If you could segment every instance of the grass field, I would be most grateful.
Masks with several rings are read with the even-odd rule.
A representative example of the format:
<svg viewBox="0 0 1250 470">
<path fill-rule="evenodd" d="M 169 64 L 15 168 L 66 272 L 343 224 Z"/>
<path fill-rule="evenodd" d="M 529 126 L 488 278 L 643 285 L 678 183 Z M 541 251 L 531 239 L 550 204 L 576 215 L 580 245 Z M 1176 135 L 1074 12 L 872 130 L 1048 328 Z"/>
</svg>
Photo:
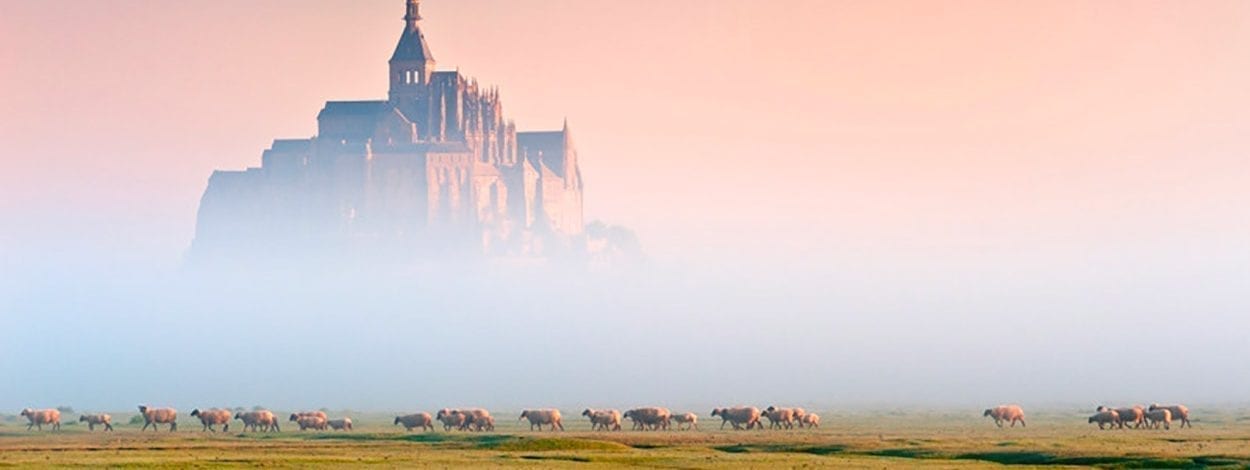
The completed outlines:
<svg viewBox="0 0 1250 470">
<path fill-rule="evenodd" d="M 314 465 L 404 467 L 552 467 L 757 468 L 887 468 L 910 467 L 938 468 L 1091 466 L 1105 468 L 1250 468 L 1250 412 L 1195 409 L 1194 429 L 1103 431 L 1085 423 L 1085 414 L 1070 412 L 1034 413 L 1027 429 L 999 429 L 974 410 L 944 413 L 928 412 L 822 413 L 823 429 L 783 431 L 723 431 L 704 413 L 701 431 L 592 433 L 586 420 L 566 417 L 567 433 L 533 432 L 515 421 L 516 413 L 495 412 L 500 425 L 497 433 L 406 433 L 391 424 L 391 415 L 353 416 L 357 429 L 349 433 L 288 431 L 279 434 L 201 433 L 198 422 L 182 416 L 179 432 L 139 433 L 138 427 L 125 424 L 131 415 L 115 413 L 116 433 L 86 432 L 86 426 L 67 423 L 61 432 L 26 432 L 24 423 L 9 421 L 0 424 L 0 467 L 229 467 L 234 466 L 305 467 Z"/>
</svg>

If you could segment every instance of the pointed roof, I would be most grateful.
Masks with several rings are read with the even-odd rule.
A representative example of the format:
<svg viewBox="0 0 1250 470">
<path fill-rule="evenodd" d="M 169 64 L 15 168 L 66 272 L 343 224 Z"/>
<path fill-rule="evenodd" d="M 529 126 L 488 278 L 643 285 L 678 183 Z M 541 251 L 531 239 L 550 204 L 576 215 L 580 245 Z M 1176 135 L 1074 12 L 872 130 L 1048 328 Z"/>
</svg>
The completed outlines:
<svg viewBox="0 0 1250 470">
<path fill-rule="evenodd" d="M 419 12 L 419 6 L 420 0 L 407 0 L 405 20 L 406 26 L 390 61 L 404 61 L 433 62 L 434 59 L 418 23 L 421 19 Z"/>
</svg>

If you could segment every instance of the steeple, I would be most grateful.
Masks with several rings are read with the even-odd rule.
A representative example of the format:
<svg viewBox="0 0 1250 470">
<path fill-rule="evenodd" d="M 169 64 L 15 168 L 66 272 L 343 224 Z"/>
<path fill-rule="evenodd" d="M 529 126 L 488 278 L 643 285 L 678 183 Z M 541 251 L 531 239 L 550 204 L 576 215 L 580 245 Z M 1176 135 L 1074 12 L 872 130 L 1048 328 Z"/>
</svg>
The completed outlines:
<svg viewBox="0 0 1250 470">
<path fill-rule="evenodd" d="M 420 0 L 406 0 L 405 28 L 399 40 L 393 55 L 389 62 L 390 68 L 390 99 L 394 102 L 410 98 L 414 99 L 419 95 L 421 88 L 428 84 L 435 67 L 435 61 L 418 23 L 422 19 L 419 12 Z"/>
</svg>

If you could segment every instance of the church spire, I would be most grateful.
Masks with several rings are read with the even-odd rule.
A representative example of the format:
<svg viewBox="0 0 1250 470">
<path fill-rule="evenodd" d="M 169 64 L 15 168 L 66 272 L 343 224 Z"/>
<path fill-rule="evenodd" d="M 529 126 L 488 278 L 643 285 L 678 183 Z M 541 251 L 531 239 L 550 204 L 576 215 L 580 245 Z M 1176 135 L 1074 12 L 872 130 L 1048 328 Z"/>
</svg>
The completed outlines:
<svg viewBox="0 0 1250 470">
<path fill-rule="evenodd" d="M 406 13 L 404 19 L 407 24 L 408 31 L 413 31 L 417 29 L 417 24 L 422 18 L 419 12 L 420 0 L 407 0 Z"/>
<path fill-rule="evenodd" d="M 435 66 L 435 61 L 418 24 L 421 19 L 419 11 L 420 0 L 406 0 L 406 26 L 389 62 L 390 70 L 390 96 L 392 101 L 397 103 L 402 100 L 412 101 L 418 97 L 425 86 L 429 85 Z"/>
</svg>

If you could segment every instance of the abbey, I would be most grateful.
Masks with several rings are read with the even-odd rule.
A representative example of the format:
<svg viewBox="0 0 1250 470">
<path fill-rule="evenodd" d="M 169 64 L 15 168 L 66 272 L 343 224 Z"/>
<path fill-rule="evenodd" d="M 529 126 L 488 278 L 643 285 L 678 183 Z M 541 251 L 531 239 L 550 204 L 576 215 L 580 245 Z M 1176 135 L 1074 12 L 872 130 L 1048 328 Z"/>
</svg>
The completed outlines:
<svg viewBox="0 0 1250 470">
<path fill-rule="evenodd" d="M 576 151 L 566 122 L 561 131 L 517 132 L 515 124 L 505 118 L 499 93 L 455 71 L 439 71 L 421 27 L 420 0 L 407 0 L 404 29 L 389 63 L 389 97 L 382 101 L 328 101 L 317 117 L 319 134 L 313 138 L 276 140 L 263 155 L 261 166 L 243 171 L 214 171 L 201 200 L 191 255 L 201 258 L 284 254 L 299 255 L 310 250 L 375 256 L 461 254 L 540 257 L 572 247 L 583 232 L 583 186 Z"/>
</svg>

